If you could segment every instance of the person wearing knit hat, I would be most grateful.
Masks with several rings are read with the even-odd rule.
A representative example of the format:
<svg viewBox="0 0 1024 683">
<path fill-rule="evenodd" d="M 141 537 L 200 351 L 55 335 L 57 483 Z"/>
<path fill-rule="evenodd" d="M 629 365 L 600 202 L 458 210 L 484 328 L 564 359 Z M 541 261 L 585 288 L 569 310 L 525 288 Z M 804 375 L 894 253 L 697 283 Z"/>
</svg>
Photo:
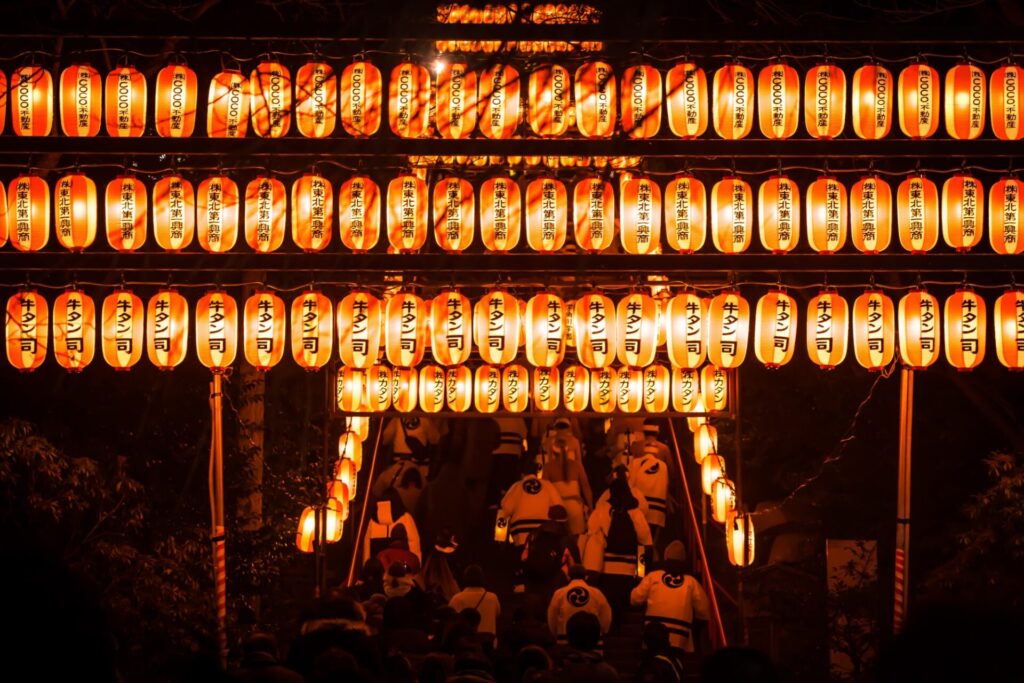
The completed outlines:
<svg viewBox="0 0 1024 683">
<path fill-rule="evenodd" d="M 656 570 L 648 573 L 637 587 L 630 593 L 630 602 L 635 606 L 645 606 L 645 623 L 660 623 L 668 631 L 671 647 L 694 653 L 695 631 L 699 622 L 710 620 L 710 606 L 707 594 L 697 580 L 687 572 L 685 546 L 680 540 L 674 540 L 665 548 L 664 559 Z"/>
</svg>

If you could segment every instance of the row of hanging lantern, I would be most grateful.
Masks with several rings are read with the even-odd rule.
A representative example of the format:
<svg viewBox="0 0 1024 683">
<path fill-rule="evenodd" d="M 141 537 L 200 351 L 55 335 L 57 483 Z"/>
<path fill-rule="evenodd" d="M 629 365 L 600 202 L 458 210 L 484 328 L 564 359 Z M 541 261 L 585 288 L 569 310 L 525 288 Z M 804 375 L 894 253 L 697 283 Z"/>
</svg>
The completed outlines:
<svg viewBox="0 0 1024 683">
<path fill-rule="evenodd" d="M 331 360 L 336 336 L 341 363 L 354 371 L 367 372 L 383 357 L 396 368 L 409 369 L 423 364 L 429 347 L 434 362 L 445 368 L 465 367 L 474 348 L 489 371 L 499 374 L 522 354 L 532 367 L 549 370 L 566 362 L 567 349 L 573 347 L 580 366 L 610 382 L 617 374 L 642 386 L 643 368 L 656 367 L 661 347 L 673 369 L 695 370 L 706 362 L 726 370 L 742 365 L 752 339 L 755 357 L 769 369 L 789 364 L 797 347 L 798 305 L 781 287 L 758 298 L 751 327 L 751 306 L 738 290 L 727 290 L 707 299 L 688 289 L 658 300 L 638 290 L 615 302 L 596 290 L 568 302 L 548 290 L 523 301 L 504 290 L 492 290 L 474 304 L 452 288 L 427 301 L 406 290 L 381 300 L 365 289 L 352 290 L 334 306 L 330 298 L 314 288 L 300 293 L 290 305 L 291 352 L 296 364 L 307 370 L 319 370 Z M 851 340 L 857 363 L 873 371 L 889 366 L 897 352 L 903 364 L 921 370 L 935 363 L 943 346 L 948 363 L 962 371 L 976 368 L 986 355 L 988 328 L 986 302 L 966 285 L 941 302 L 921 287 L 901 296 L 897 307 L 883 291 L 869 288 L 850 305 L 836 290 L 825 288 L 810 300 L 806 309 L 806 351 L 812 362 L 827 370 L 845 361 Z M 6 353 L 11 366 L 24 371 L 36 370 L 46 357 L 51 327 L 54 359 L 65 369 L 77 373 L 93 361 L 97 339 L 96 305 L 93 298 L 78 288 L 70 288 L 53 301 L 52 322 L 48 302 L 30 288 L 8 297 L 6 308 Z M 174 287 L 161 290 L 145 304 L 131 290 L 120 288 L 104 298 L 100 311 L 102 358 L 115 369 L 126 370 L 138 363 L 144 350 L 155 367 L 168 370 L 180 364 L 188 354 L 190 319 L 188 302 Z M 244 360 L 261 371 L 278 365 L 285 352 L 289 310 L 279 296 L 264 289 L 246 299 L 241 314 Z M 198 299 L 194 316 L 195 350 L 201 364 L 219 373 L 234 363 L 238 346 L 239 308 L 233 296 L 216 289 Z M 992 329 L 998 360 L 1009 369 L 1024 369 L 1024 289 L 1010 289 L 994 300 Z"/>
<path fill-rule="evenodd" d="M 844 134 L 848 110 L 854 133 L 861 139 L 883 139 L 891 132 L 895 106 L 901 132 L 911 139 L 926 139 L 938 132 L 941 110 L 949 137 L 961 140 L 978 138 L 985 129 L 987 107 L 993 135 L 1002 140 L 1021 140 L 1017 87 L 1022 67 L 1004 63 L 988 77 L 978 66 L 965 62 L 948 69 L 943 80 L 935 68 L 918 61 L 901 70 L 897 79 L 882 63 L 867 63 L 854 71 L 849 88 L 844 70 L 832 63 L 815 64 L 803 77 L 785 61 L 771 62 L 756 75 L 739 61 L 726 64 L 713 74 L 710 90 L 706 71 L 693 62 L 679 62 L 664 73 L 648 63 L 627 66 L 617 81 L 614 67 L 602 61 L 587 61 L 572 73 L 564 66 L 548 63 L 534 67 L 524 78 L 513 64 L 501 62 L 474 69 L 463 58 L 438 59 L 434 75 L 422 64 L 406 60 L 392 69 L 387 85 L 387 114 L 390 131 L 402 138 L 440 137 L 460 140 L 478 132 L 491 139 L 514 138 L 525 118 L 531 132 L 540 137 L 559 137 L 574 128 L 585 138 L 611 137 L 618 129 L 629 138 L 645 139 L 659 135 L 664 117 L 673 136 L 690 139 L 705 135 L 709 121 L 721 139 L 743 139 L 751 133 L 755 116 L 765 139 L 786 139 L 796 134 L 800 122 L 802 89 L 804 129 L 811 138 L 832 139 Z M 258 63 L 248 76 L 238 70 L 224 69 L 210 81 L 207 103 L 207 136 L 221 138 L 245 137 L 250 129 L 257 136 L 275 138 L 287 135 L 293 122 L 303 137 L 331 137 L 339 122 L 348 135 L 362 137 L 376 134 L 382 125 L 384 84 L 379 68 L 359 57 L 338 74 L 327 61 L 309 61 L 292 74 L 285 64 L 269 60 Z M 149 98 L 145 76 L 133 66 L 117 66 L 105 78 L 89 64 L 73 64 L 61 71 L 58 88 L 61 129 L 67 136 L 96 136 L 102 124 L 111 137 L 138 137 L 145 133 Z M 158 71 L 153 98 L 154 126 L 160 137 L 189 137 L 195 131 L 199 88 L 196 72 L 181 62 Z M 54 112 L 54 76 L 40 65 L 26 65 L 13 71 L 9 90 L 12 128 L 18 136 L 51 135 Z"/>
<path fill-rule="evenodd" d="M 247 184 L 243 195 L 234 180 L 224 175 L 208 176 L 195 189 L 189 180 L 175 172 L 154 182 L 151 195 L 137 175 L 120 175 L 107 184 L 104 198 L 106 242 L 117 251 L 132 252 L 145 245 L 150 222 L 158 246 L 173 253 L 189 247 L 195 238 L 206 252 L 222 253 L 235 247 L 244 206 L 244 240 L 254 252 L 274 252 L 283 246 L 289 214 L 293 244 L 310 253 L 329 247 L 336 224 L 344 247 L 359 252 L 375 248 L 384 229 L 391 251 L 414 253 L 425 247 L 430 232 L 440 249 L 457 253 L 472 247 L 479 223 L 480 240 L 488 251 L 503 252 L 517 248 L 523 229 L 530 250 L 556 253 L 567 245 L 570 217 L 576 245 L 588 253 L 614 249 L 616 241 L 628 254 L 662 253 L 662 235 L 668 249 L 688 254 L 703 249 L 709 233 L 716 251 L 732 254 L 746 252 L 752 243 L 755 212 L 761 245 L 773 254 L 794 251 L 803 232 L 812 251 L 826 254 L 841 251 L 849 240 L 859 252 L 876 253 L 888 250 L 893 234 L 893 189 L 880 175 L 864 175 L 849 188 L 834 175 L 821 175 L 803 191 L 783 173 L 769 178 L 759 186 L 755 203 L 752 185 L 738 176 L 726 176 L 707 190 L 703 182 L 691 174 L 677 175 L 663 187 L 650 178 L 621 171 L 616 186 L 607 178 L 589 174 L 570 185 L 547 173 L 521 183 L 504 174 L 484 180 L 476 191 L 468 179 L 455 175 L 442 176 L 430 189 L 421 172 L 400 174 L 386 185 L 386 210 L 382 209 L 382 190 L 371 177 L 357 174 L 341 183 L 336 196 L 330 180 L 313 171 L 292 182 L 290 195 L 282 181 L 270 175 L 258 175 Z M 37 251 L 47 246 L 52 221 L 57 242 L 74 252 L 89 248 L 97 237 L 99 199 L 94 181 L 76 171 L 57 180 L 53 193 L 42 176 L 27 173 L 11 180 L 0 214 L 0 247 L 9 239 L 18 251 Z M 986 191 L 979 179 L 960 171 L 939 185 L 922 173 L 911 174 L 896 187 L 896 229 L 902 249 L 916 254 L 933 250 L 941 234 L 946 246 L 966 252 L 980 244 L 984 235 Z M 993 252 L 1006 255 L 1024 252 L 1020 231 L 1020 179 L 1004 176 L 988 188 L 988 240 Z"/>
</svg>

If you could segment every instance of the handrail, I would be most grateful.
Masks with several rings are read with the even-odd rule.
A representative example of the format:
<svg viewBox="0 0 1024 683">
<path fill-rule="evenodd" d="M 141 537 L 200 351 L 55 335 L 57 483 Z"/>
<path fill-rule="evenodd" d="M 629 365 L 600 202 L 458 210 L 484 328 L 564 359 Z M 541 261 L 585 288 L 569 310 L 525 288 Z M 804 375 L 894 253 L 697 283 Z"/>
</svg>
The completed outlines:
<svg viewBox="0 0 1024 683">
<path fill-rule="evenodd" d="M 382 435 L 384 431 L 384 418 L 382 417 L 379 424 L 370 461 L 370 467 L 367 479 L 363 487 L 363 497 L 359 519 L 359 523 L 356 529 L 355 540 L 346 585 L 351 586 L 354 582 L 363 539 L 365 533 L 367 512 L 371 499 L 372 489 Z"/>
<path fill-rule="evenodd" d="M 668 419 L 669 428 L 673 443 L 676 458 L 691 520 L 694 538 L 696 539 L 701 561 L 705 587 L 710 600 L 713 620 L 720 647 L 724 647 L 728 644 L 722 621 L 717 598 L 714 579 L 711 574 L 698 521 L 689 488 L 673 421 Z"/>
</svg>

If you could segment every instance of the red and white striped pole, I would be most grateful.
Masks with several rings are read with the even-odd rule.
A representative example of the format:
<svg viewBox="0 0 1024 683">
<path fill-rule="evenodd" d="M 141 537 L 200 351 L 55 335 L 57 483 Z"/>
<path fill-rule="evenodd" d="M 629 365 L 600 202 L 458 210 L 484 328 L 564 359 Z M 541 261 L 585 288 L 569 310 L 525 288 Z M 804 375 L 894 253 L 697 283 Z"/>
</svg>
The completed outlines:
<svg viewBox="0 0 1024 683">
<path fill-rule="evenodd" d="M 914 370 L 902 366 L 900 373 L 901 379 L 898 490 L 895 554 L 895 572 L 893 634 L 901 632 L 906 616 L 909 584 L 908 578 L 911 498 L 911 465 L 913 414 L 913 396 Z"/>
<path fill-rule="evenodd" d="M 211 509 L 211 541 L 213 548 L 218 650 L 221 667 L 226 670 L 228 654 L 227 627 L 226 572 L 223 469 L 222 414 L 222 374 L 214 371 L 210 397 L 212 418 L 210 462 L 209 467 L 209 489 Z"/>
</svg>

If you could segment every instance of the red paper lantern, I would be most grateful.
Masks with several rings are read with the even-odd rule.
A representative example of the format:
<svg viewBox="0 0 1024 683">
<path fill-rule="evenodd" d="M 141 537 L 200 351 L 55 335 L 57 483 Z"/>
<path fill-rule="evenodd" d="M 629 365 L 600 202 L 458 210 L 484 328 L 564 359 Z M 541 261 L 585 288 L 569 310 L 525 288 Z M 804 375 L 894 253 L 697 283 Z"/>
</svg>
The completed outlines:
<svg viewBox="0 0 1024 683">
<path fill-rule="evenodd" d="M 8 94 L 8 85 L 6 75 L 0 70 L 0 133 L 3 132 L 7 114 Z"/>
<path fill-rule="evenodd" d="M 892 232 L 892 193 L 889 184 L 878 175 L 867 175 L 858 180 L 850 189 L 850 223 L 851 241 L 858 250 L 864 253 L 875 254 L 886 250 L 890 244 Z"/>
<path fill-rule="evenodd" d="M 130 370 L 141 358 L 144 343 L 145 309 L 141 299 L 129 290 L 120 289 L 104 298 L 102 309 L 102 349 L 105 362 L 116 370 L 121 371 Z"/>
<path fill-rule="evenodd" d="M 389 409 L 392 403 L 392 372 L 390 367 L 382 364 L 375 364 L 367 371 L 366 384 L 366 401 L 367 409 L 371 412 L 383 412 Z"/>
<path fill-rule="evenodd" d="M 711 232 L 714 245 L 717 250 L 724 253 L 740 253 L 746 251 L 751 241 L 752 211 L 752 193 L 749 184 L 738 177 L 727 177 L 714 184 L 711 195 Z"/>
<path fill-rule="evenodd" d="M 861 366 L 872 371 L 879 371 L 889 366 L 895 353 L 895 314 L 892 300 L 880 290 L 868 289 L 855 300 L 853 308 L 853 342 L 856 360 Z"/>
<path fill-rule="evenodd" d="M 188 303 L 175 289 L 165 289 L 150 298 L 147 309 L 146 335 L 147 343 L 147 354 L 150 362 L 160 370 L 172 370 L 184 360 L 188 345 Z"/>
<path fill-rule="evenodd" d="M 939 355 L 941 321 L 938 302 L 936 298 L 922 289 L 914 290 L 902 297 L 899 303 L 899 349 L 902 362 L 912 369 L 921 370 L 925 369 L 934 363 Z"/>
<path fill-rule="evenodd" d="M 554 293 L 543 292 L 534 296 L 527 302 L 525 318 L 525 348 L 527 360 L 534 366 L 551 367 L 561 364 L 565 354 L 566 328 L 566 311 L 564 301 Z"/>
<path fill-rule="evenodd" d="M 618 396 L 617 385 L 618 374 L 614 368 L 609 367 L 590 371 L 590 387 L 591 391 L 590 400 L 592 410 L 598 413 L 611 413 L 616 409 Z"/>
<path fill-rule="evenodd" d="M 17 69 L 12 73 L 10 88 L 12 128 L 17 136 L 47 136 L 51 133 L 53 118 L 53 81 L 51 73 L 42 67 L 34 65 L 27 65 Z M 145 103 L 143 99 L 143 115 Z M 108 119 L 108 132 L 110 131 Z"/>
<path fill-rule="evenodd" d="M 587 408 L 590 396 L 590 371 L 583 367 L 578 365 L 571 365 L 562 370 L 563 405 L 571 412 L 581 412 Z"/>
<path fill-rule="evenodd" d="M 642 292 L 633 292 L 618 301 L 616 313 L 616 346 L 618 358 L 621 363 L 630 368 L 645 367 L 654 362 L 657 353 L 658 341 L 658 305 L 654 298 Z"/>
<path fill-rule="evenodd" d="M 390 298 L 386 304 L 385 349 L 387 359 L 393 365 L 400 368 L 413 367 L 422 361 L 428 342 L 428 328 L 429 308 L 420 297 L 410 292 L 399 292 Z"/>
<path fill-rule="evenodd" d="M 797 325 L 797 308 L 795 300 L 783 290 L 772 290 L 759 299 L 756 307 L 755 330 L 755 343 L 754 348 L 757 359 L 769 369 L 778 368 L 789 363 L 794 353 Z"/>
<path fill-rule="evenodd" d="M 621 185 L 620 218 L 620 238 L 623 249 L 626 253 L 639 255 L 658 252 L 660 247 L 662 210 L 661 203 L 661 192 L 658 184 L 646 178 L 631 178 Z"/>
<path fill-rule="evenodd" d="M 94 300 L 79 289 L 69 289 L 58 296 L 53 305 L 53 345 L 54 357 L 58 364 L 69 372 L 78 373 L 93 361 L 95 354 L 96 332 L 96 315 Z"/>
<path fill-rule="evenodd" d="M 707 199 L 704 183 L 689 174 L 674 177 L 665 187 L 665 222 L 666 238 L 670 247 L 681 253 L 692 253 L 700 249 L 704 244 L 707 232 Z"/>
<path fill-rule="evenodd" d="M 508 412 L 523 412 L 528 407 L 530 398 L 529 377 L 529 371 L 520 364 L 511 364 L 502 369 L 502 404 Z"/>
<path fill-rule="evenodd" d="M 834 139 L 841 134 L 845 125 L 846 101 L 846 78 L 841 68 L 831 64 L 820 64 L 807 71 L 805 82 L 805 125 L 810 137 L 822 139 Z"/>
<path fill-rule="evenodd" d="M 984 128 L 985 120 L 986 81 L 984 73 L 979 67 L 971 64 L 960 64 L 953 67 L 947 72 L 945 80 L 945 124 L 947 132 L 951 138 L 959 140 L 975 139 L 980 136 Z"/>
<path fill-rule="evenodd" d="M 502 253 L 509 251 L 518 245 L 521 232 L 521 220 L 522 204 L 519 186 L 510 178 L 503 176 L 486 179 L 480 186 L 480 208 L 481 238 L 486 249 Z"/>
<path fill-rule="evenodd" d="M 700 387 L 699 374 L 696 369 L 686 369 L 674 367 L 672 371 L 671 390 L 672 406 L 675 411 L 688 413 L 695 412 L 703 412 L 703 406 L 700 400 Z"/>
<path fill-rule="evenodd" d="M 9 363 L 20 372 L 30 372 L 39 367 L 45 359 L 47 349 L 49 320 L 48 315 L 48 306 L 46 300 L 34 290 L 25 290 L 16 293 L 8 298 L 6 308 L 6 352 Z"/>
<path fill-rule="evenodd" d="M 388 238 L 392 248 L 402 253 L 414 253 L 424 246 L 428 229 L 428 193 L 426 183 L 416 175 L 404 174 L 389 181 L 387 200 Z"/>
<path fill-rule="evenodd" d="M 616 79 L 612 67 L 601 60 L 583 63 L 575 72 L 575 92 L 576 124 L 581 135 L 588 138 L 609 138 L 614 132 L 617 115 L 617 96 Z"/>
<path fill-rule="evenodd" d="M 308 371 L 320 370 L 330 359 L 333 348 L 333 314 L 331 301 L 319 291 L 307 290 L 294 299 L 291 308 L 291 322 L 292 354 L 295 361 L 299 366 Z"/>
<path fill-rule="evenodd" d="M 618 329 L 616 322 L 616 308 L 611 299 L 597 292 L 591 292 L 579 298 L 573 306 L 572 323 L 574 340 L 579 361 L 587 368 L 596 369 L 610 366 L 615 359 L 616 351 L 616 336 Z"/>
<path fill-rule="evenodd" d="M 892 104 L 894 97 L 894 86 L 892 73 L 882 65 L 872 62 L 859 67 L 855 72 L 852 79 L 851 114 L 854 133 L 861 139 L 875 140 L 885 138 L 890 133 L 892 122 Z"/>
<path fill-rule="evenodd" d="M 97 228 L 97 200 L 95 183 L 82 173 L 72 173 L 61 178 L 56 184 L 54 196 L 55 231 L 58 242 L 72 252 L 80 252 L 91 245 L 95 239 Z"/>
<path fill-rule="evenodd" d="M 615 374 L 614 382 L 615 406 L 618 410 L 624 413 L 635 413 L 639 411 L 643 402 L 643 370 L 636 368 L 623 367 L 616 370 L 611 369 Z M 604 371 L 596 371 L 603 374 Z"/>
<path fill-rule="evenodd" d="M 190 245 L 195 235 L 195 196 L 192 184 L 177 173 L 162 177 L 153 185 L 153 228 L 155 240 L 160 247 L 169 252 L 176 253 Z"/>
<path fill-rule="evenodd" d="M 334 210 L 333 192 L 330 182 L 318 174 L 303 174 L 292 186 L 292 241 L 307 253 L 322 251 L 331 241 Z"/>
<path fill-rule="evenodd" d="M 348 366 L 339 368 L 336 384 L 336 399 L 338 410 L 348 413 L 359 412 L 367 409 L 366 400 L 366 371 Z"/>
<path fill-rule="evenodd" d="M 753 124 L 754 98 L 753 90 L 754 84 L 753 75 L 749 69 L 736 62 L 725 65 L 716 71 L 713 86 L 714 128 L 719 137 L 730 140 L 741 139 L 749 135 Z"/>
<path fill-rule="evenodd" d="M 653 66 L 646 64 L 641 64 L 627 67 L 622 78 L 623 94 L 621 99 L 623 132 L 629 137 L 635 139 L 647 139 L 657 135 L 661 127 L 662 81 L 660 72 Z"/>
<path fill-rule="evenodd" d="M 50 210 L 50 198 L 49 187 L 44 179 L 36 175 L 20 175 L 13 180 L 8 187 L 7 206 L 7 219 L 9 226 L 11 243 L 17 250 L 25 252 L 35 252 L 45 247 L 49 238 Z"/>
<path fill-rule="evenodd" d="M 272 292 L 264 290 L 256 292 L 246 300 L 243 321 L 244 343 L 244 354 L 247 362 L 257 370 L 266 371 L 278 364 L 283 357 L 285 344 L 287 310 L 283 301 Z"/>
<path fill-rule="evenodd" d="M 481 72 L 479 83 L 479 94 L 480 104 L 479 123 L 480 131 L 485 137 L 493 139 L 503 139 L 512 137 L 521 122 L 520 91 L 521 87 L 519 72 L 512 65 L 497 63 Z"/>
<path fill-rule="evenodd" d="M 671 298 L 668 302 L 665 315 L 666 341 L 666 348 L 672 368 L 694 369 L 700 366 L 706 359 L 706 345 L 705 340 L 707 327 L 704 320 L 707 310 L 707 303 L 693 291 L 684 291 Z"/>
<path fill-rule="evenodd" d="M 710 300 L 707 316 L 707 353 L 708 361 L 717 366 L 726 369 L 739 367 L 745 358 L 749 331 L 749 305 L 738 291 L 724 291 Z"/>
<path fill-rule="evenodd" d="M 496 413 L 500 406 L 501 394 L 501 370 L 495 366 L 483 365 L 476 369 L 474 380 L 474 406 L 479 413 L 486 414 Z"/>
<path fill-rule="evenodd" d="M 559 405 L 561 388 L 558 368 L 534 368 L 532 375 L 532 389 L 533 405 L 535 409 L 544 412 L 551 412 L 557 409 Z"/>
<path fill-rule="evenodd" d="M 809 301 L 807 312 L 807 349 L 810 359 L 822 369 L 833 369 L 845 359 L 848 344 L 849 310 L 845 299 L 835 291 L 825 289 Z"/>
<path fill-rule="evenodd" d="M 112 137 L 141 137 L 145 129 L 147 101 L 147 87 L 144 75 L 133 66 L 122 66 L 114 69 L 107 76 L 105 86 L 105 123 L 107 134 Z"/>
<path fill-rule="evenodd" d="M 338 304 L 336 313 L 339 351 L 342 363 L 347 366 L 362 369 L 369 369 L 377 360 L 381 344 L 381 332 L 383 325 L 383 307 L 379 299 L 366 290 L 355 290 L 346 295 Z"/>
<path fill-rule="evenodd" d="M 302 136 L 312 138 L 323 138 L 331 136 L 336 125 L 338 106 L 338 90 L 337 79 L 334 69 L 329 64 L 319 61 L 311 61 L 300 67 L 296 74 L 295 87 L 295 104 L 296 126 Z"/>
<path fill-rule="evenodd" d="M 671 132 L 678 137 L 685 139 L 694 139 L 706 133 L 708 121 L 708 87 L 706 74 L 703 69 L 690 62 L 676 63 L 667 73 L 665 85 L 667 118 Z"/>
<path fill-rule="evenodd" d="M 565 244 L 567 229 L 567 195 L 565 184 L 553 177 L 541 177 L 533 180 L 527 185 L 526 196 L 526 222 L 527 242 L 532 250 L 543 253 L 559 251 Z"/>
<path fill-rule="evenodd" d="M 438 245 L 447 252 L 462 252 L 472 244 L 475 231 L 475 217 L 474 194 L 472 185 L 465 179 L 452 176 L 439 181 L 434 185 L 433 198 L 434 236 Z"/>
<path fill-rule="evenodd" d="M 939 218 L 938 193 L 935 183 L 921 174 L 914 174 L 899 184 L 897 195 L 897 214 L 900 243 L 905 250 L 918 254 L 930 251 L 937 243 L 939 231 Z"/>
<path fill-rule="evenodd" d="M 471 304 L 467 298 L 456 290 L 450 290 L 437 295 L 430 304 L 430 328 L 432 332 L 431 353 L 437 362 L 447 367 L 463 364 L 468 361 L 472 348 L 473 317 Z"/>
<path fill-rule="evenodd" d="M 284 137 L 290 130 L 292 101 L 292 83 L 290 71 L 284 65 L 274 61 L 263 61 L 256 65 L 249 76 L 250 112 L 253 132 L 258 136 L 272 138 Z"/>
<path fill-rule="evenodd" d="M 239 217 L 239 193 L 237 184 L 229 177 L 222 175 L 215 175 L 203 180 L 198 187 L 196 200 L 197 214 L 197 240 L 203 249 L 212 253 L 223 253 L 231 250 L 237 241 Z"/>
<path fill-rule="evenodd" d="M 437 413 L 444 407 L 446 391 L 446 374 L 444 369 L 436 365 L 428 364 L 419 370 L 418 401 L 421 409 L 428 413 Z"/>
<path fill-rule="evenodd" d="M 576 244 L 586 252 L 597 253 L 612 246 L 615 234 L 615 193 L 610 183 L 595 176 L 583 178 L 576 183 L 573 194 L 573 219 Z"/>
<path fill-rule="evenodd" d="M 795 134 L 799 121 L 800 80 L 798 73 L 793 67 L 780 61 L 770 63 L 759 71 L 758 80 L 758 93 L 759 125 L 761 132 L 766 138 L 776 140 L 790 138 Z"/>
<path fill-rule="evenodd" d="M 479 353 L 485 364 L 504 365 L 512 362 L 518 352 L 521 324 L 519 303 L 514 296 L 504 290 L 492 290 L 476 303 L 473 314 L 474 330 L 474 338 Z"/>
<path fill-rule="evenodd" d="M 206 293 L 196 304 L 195 323 L 197 356 L 201 364 L 216 373 L 223 373 L 234 363 L 237 350 L 238 320 L 238 311 L 235 299 L 224 290 L 213 290 Z"/>
<path fill-rule="evenodd" d="M 196 73 L 185 64 L 174 64 L 165 67 L 158 72 L 156 81 L 154 106 L 155 112 L 154 123 L 158 136 L 175 138 L 192 136 L 195 127 L 198 84 Z"/>
<path fill-rule="evenodd" d="M 898 82 L 899 104 L 899 121 L 902 132 L 909 138 L 922 139 L 930 137 L 937 131 L 939 122 L 939 92 L 940 84 L 938 72 L 934 68 L 922 63 L 915 63 L 903 69 L 900 74 Z"/>
<path fill-rule="evenodd" d="M 994 307 L 994 332 L 996 353 L 999 360 L 1002 365 L 1012 370 L 1024 370 L 1024 290 L 1018 289 L 1011 289 L 1003 293 L 996 301 Z"/>
<path fill-rule="evenodd" d="M 280 248 L 284 239 L 287 210 L 287 193 L 283 183 L 274 177 L 257 176 L 246 186 L 245 207 L 245 236 L 247 244 L 255 251 L 261 253 L 270 253 Z"/>
<path fill-rule="evenodd" d="M 800 230 L 800 192 L 795 182 L 784 176 L 772 176 L 760 186 L 758 196 L 759 233 L 762 246 L 773 253 L 778 254 L 785 253 L 793 250 L 799 242 Z"/>
<path fill-rule="evenodd" d="M 392 133 L 403 138 L 418 138 L 427 136 L 431 81 L 428 70 L 424 66 L 408 62 L 402 62 L 392 70 L 389 82 L 389 122 Z"/>
<path fill-rule="evenodd" d="M 142 182 L 132 175 L 120 175 L 107 184 L 105 202 L 106 231 L 108 243 L 117 251 L 132 252 L 143 246 L 146 240 L 148 207 L 146 190 Z"/>
<path fill-rule="evenodd" d="M 989 195 L 989 241 L 994 251 L 999 254 L 1012 255 L 1024 252 L 1024 243 L 1021 239 L 1020 230 L 1020 212 L 1019 197 L 1021 189 L 1021 182 L 1016 177 L 1004 177 L 992 185 Z"/>
<path fill-rule="evenodd" d="M 570 116 L 572 89 L 569 71 L 560 65 L 546 64 L 532 70 L 528 83 L 529 96 L 528 121 L 534 133 L 543 137 L 557 137 L 562 135 L 568 130 Z"/>
<path fill-rule="evenodd" d="M 807 225 L 808 241 L 811 248 L 822 254 L 830 254 L 839 251 L 846 244 L 848 219 L 847 198 L 846 187 L 834 177 L 824 175 L 819 177 L 808 187 L 806 200 L 807 212 Z"/>
<path fill-rule="evenodd" d="M 468 138 L 477 125 L 477 112 L 479 107 L 478 96 L 477 73 L 468 67 L 464 61 L 450 61 L 442 64 L 437 72 L 436 99 L 436 124 L 438 132 L 443 139 L 461 139 Z"/>
<path fill-rule="evenodd" d="M 342 243 L 348 248 L 358 253 L 367 251 L 375 247 L 379 239 L 381 223 L 380 194 L 379 187 L 369 176 L 356 175 L 343 182 L 338 192 L 339 220 L 339 230 Z"/>
<path fill-rule="evenodd" d="M 961 371 L 971 371 L 985 359 L 987 319 L 985 301 L 972 290 L 965 288 L 960 288 L 946 300 L 944 308 L 945 328 L 945 354 L 950 365 Z"/>
<path fill-rule="evenodd" d="M 671 384 L 671 373 L 666 366 L 658 364 L 653 364 L 646 367 L 643 371 L 643 407 L 649 413 L 661 413 L 668 410 Z"/>
<path fill-rule="evenodd" d="M 959 252 L 966 252 L 981 242 L 984 223 L 984 189 L 977 179 L 961 173 L 948 178 L 943 185 L 941 202 L 942 232 L 945 243 Z"/>
<path fill-rule="evenodd" d="M 473 374 L 467 366 L 457 366 L 446 370 L 446 391 L 445 400 L 449 409 L 458 413 L 466 412 L 472 404 L 473 394 Z"/>
<path fill-rule="evenodd" d="M 233 69 L 219 71 L 211 80 L 208 97 L 207 116 L 207 135 L 212 138 L 244 138 L 248 130 L 249 110 L 249 81 L 240 71 Z"/>
<path fill-rule="evenodd" d="M 990 81 L 990 114 L 992 130 L 996 138 L 1003 140 L 1018 140 L 1024 137 L 1024 131 L 1021 127 L 1020 116 L 1020 88 L 1021 70 L 1019 66 L 1013 63 L 1002 65 L 993 71 Z"/>
<path fill-rule="evenodd" d="M 701 369 L 701 393 L 707 412 L 722 412 L 728 407 L 728 371 L 708 364 Z"/>
<path fill-rule="evenodd" d="M 93 137 L 99 133 L 103 116 L 102 107 L 102 80 L 98 71 L 89 64 L 77 64 L 66 67 L 62 72 L 60 79 L 60 107 L 61 127 L 65 136 L 74 137 Z"/>
<path fill-rule="evenodd" d="M 380 127 L 381 119 L 383 82 L 379 69 L 370 62 L 358 60 L 344 68 L 341 76 L 339 105 L 341 122 L 346 133 L 355 137 L 366 137 L 376 134 Z"/>
</svg>

